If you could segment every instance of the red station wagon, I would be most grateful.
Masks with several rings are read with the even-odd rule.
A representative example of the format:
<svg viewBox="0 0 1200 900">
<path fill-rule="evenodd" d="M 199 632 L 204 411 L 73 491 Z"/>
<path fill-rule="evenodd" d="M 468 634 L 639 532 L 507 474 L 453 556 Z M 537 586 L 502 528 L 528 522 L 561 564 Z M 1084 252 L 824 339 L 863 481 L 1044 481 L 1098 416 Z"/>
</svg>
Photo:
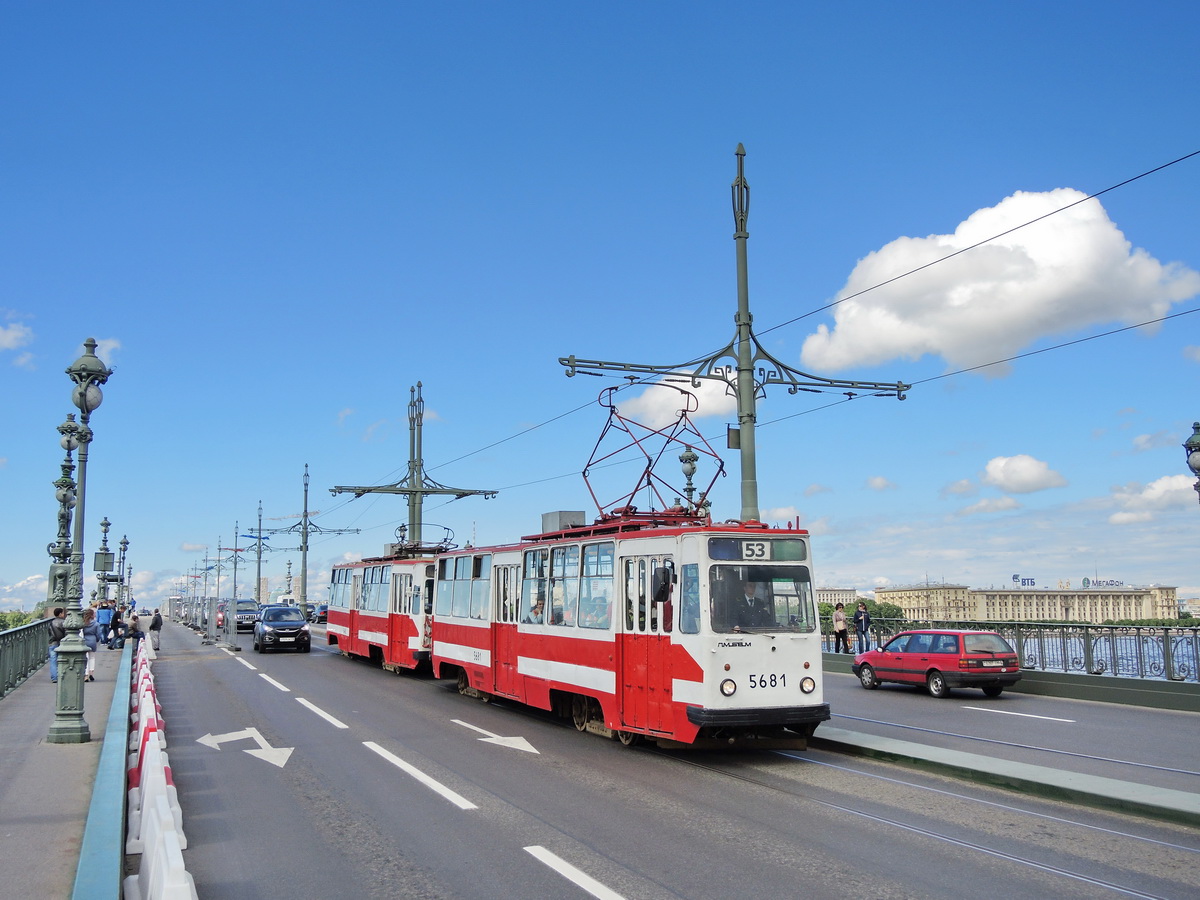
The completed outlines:
<svg viewBox="0 0 1200 900">
<path fill-rule="evenodd" d="M 900 633 L 880 648 L 856 655 L 852 669 L 865 689 L 875 689 L 882 681 L 925 686 L 932 697 L 945 697 L 952 688 L 966 687 L 981 688 L 988 697 L 999 697 L 1004 687 L 1014 685 L 1021 677 L 1016 652 L 998 633 L 979 631 L 919 630 Z"/>
</svg>

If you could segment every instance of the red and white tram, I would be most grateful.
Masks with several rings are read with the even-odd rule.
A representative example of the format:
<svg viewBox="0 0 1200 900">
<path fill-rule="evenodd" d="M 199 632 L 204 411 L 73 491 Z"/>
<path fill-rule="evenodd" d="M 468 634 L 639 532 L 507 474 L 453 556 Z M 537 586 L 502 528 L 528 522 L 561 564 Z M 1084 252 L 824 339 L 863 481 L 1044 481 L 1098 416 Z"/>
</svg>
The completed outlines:
<svg viewBox="0 0 1200 900">
<path fill-rule="evenodd" d="M 571 717 L 576 727 L 633 742 L 643 736 L 667 747 L 743 743 L 803 746 L 819 722 L 830 718 L 823 696 L 820 635 L 811 577 L 808 533 L 797 529 L 769 529 L 757 524 L 675 525 L 665 513 L 655 521 L 612 521 L 529 537 L 519 545 L 451 551 L 438 559 L 433 625 L 432 665 L 437 678 L 456 678 L 463 693 L 502 697 Z"/>
<path fill-rule="evenodd" d="M 435 677 L 455 679 L 461 692 L 485 698 L 502 697 L 570 717 L 577 728 L 634 742 L 643 736 L 665 746 L 755 745 L 801 747 L 830 710 L 823 698 L 820 634 L 812 583 L 809 534 L 804 530 L 768 528 L 759 524 L 690 524 L 674 521 L 670 513 L 577 526 L 525 538 L 520 544 L 456 550 L 416 559 L 370 559 L 335 567 L 329 602 L 328 640 L 347 654 L 372 658 L 391 670 L 409 669 L 430 658 Z"/>
<path fill-rule="evenodd" d="M 433 557 L 425 555 L 413 558 L 381 557 L 335 566 L 332 573 L 327 611 L 327 642 L 339 647 L 343 654 L 368 658 L 393 671 L 428 667 L 431 644 L 431 622 L 435 561 Z"/>
</svg>

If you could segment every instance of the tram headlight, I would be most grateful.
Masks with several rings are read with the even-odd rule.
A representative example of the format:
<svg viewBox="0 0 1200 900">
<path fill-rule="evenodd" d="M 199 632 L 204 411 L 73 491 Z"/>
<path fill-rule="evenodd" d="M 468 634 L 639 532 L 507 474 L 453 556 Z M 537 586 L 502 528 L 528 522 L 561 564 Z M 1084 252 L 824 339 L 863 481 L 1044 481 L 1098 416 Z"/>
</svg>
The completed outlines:
<svg viewBox="0 0 1200 900">
<path fill-rule="evenodd" d="M 724 679 L 720 684 L 720 690 L 723 696 L 730 697 L 736 692 L 737 687 L 735 681 L 732 679 Z"/>
<path fill-rule="evenodd" d="M 802 692 L 808 694 L 814 692 L 816 688 L 816 681 L 811 677 L 806 677 L 801 680 L 800 685 Z"/>
</svg>

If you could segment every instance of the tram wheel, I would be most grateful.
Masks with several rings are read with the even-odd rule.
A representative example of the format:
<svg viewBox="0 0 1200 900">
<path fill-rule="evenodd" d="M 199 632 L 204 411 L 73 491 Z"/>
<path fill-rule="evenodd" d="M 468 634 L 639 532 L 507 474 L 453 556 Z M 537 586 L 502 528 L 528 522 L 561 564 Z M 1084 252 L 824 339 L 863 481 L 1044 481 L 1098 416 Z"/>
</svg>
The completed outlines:
<svg viewBox="0 0 1200 900">
<path fill-rule="evenodd" d="M 466 694 L 470 691 L 469 679 L 467 674 L 464 670 L 460 670 L 457 681 L 457 689 L 460 694 Z"/>
<path fill-rule="evenodd" d="M 574 725 L 578 731 L 582 732 L 586 730 L 586 726 L 588 721 L 588 703 L 586 698 L 579 695 L 574 695 L 572 699 L 572 717 Z"/>
<path fill-rule="evenodd" d="M 929 673 L 926 681 L 927 689 L 930 695 L 935 698 L 943 698 L 948 695 L 949 689 L 946 683 L 945 678 L 941 672 L 934 670 Z"/>
<path fill-rule="evenodd" d="M 642 735 L 632 732 L 622 730 L 617 732 L 617 736 L 620 742 L 626 746 L 633 746 L 639 743 Z"/>
</svg>

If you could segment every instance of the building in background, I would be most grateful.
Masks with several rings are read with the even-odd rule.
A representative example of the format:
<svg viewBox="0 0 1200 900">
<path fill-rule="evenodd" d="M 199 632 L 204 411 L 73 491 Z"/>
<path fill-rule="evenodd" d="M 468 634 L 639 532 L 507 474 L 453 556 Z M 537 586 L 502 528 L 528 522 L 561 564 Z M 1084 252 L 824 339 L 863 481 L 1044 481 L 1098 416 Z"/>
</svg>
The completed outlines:
<svg viewBox="0 0 1200 900">
<path fill-rule="evenodd" d="M 827 603 L 831 605 L 842 603 L 847 607 L 855 607 L 860 599 L 856 590 L 839 588 L 819 588 L 815 592 L 817 604 Z"/>
<path fill-rule="evenodd" d="M 965 585 L 926 583 L 875 589 L 876 601 L 893 603 L 903 609 L 906 618 L 917 620 L 963 621 L 1065 621 L 1099 623 L 1110 620 L 1177 619 L 1181 610 L 1176 594 L 1178 588 L 1166 586 L 1139 587 L 1109 584 L 1056 590 L 1028 588 L 1000 589 L 972 589 Z"/>
</svg>

